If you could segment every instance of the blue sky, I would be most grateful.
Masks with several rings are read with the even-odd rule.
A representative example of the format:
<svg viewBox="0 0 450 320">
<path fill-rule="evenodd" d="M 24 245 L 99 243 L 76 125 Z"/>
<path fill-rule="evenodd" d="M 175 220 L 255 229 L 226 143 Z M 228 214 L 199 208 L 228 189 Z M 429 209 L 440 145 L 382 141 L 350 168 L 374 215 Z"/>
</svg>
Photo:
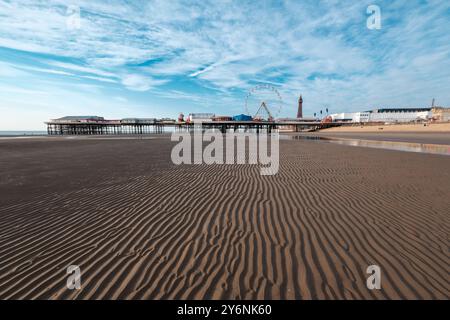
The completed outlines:
<svg viewBox="0 0 450 320">
<path fill-rule="evenodd" d="M 43 121 L 66 115 L 98 115 L 113 119 L 125 117 L 177 117 L 178 113 L 203 112 L 230 115 L 244 112 L 247 92 L 257 85 L 270 84 L 278 90 L 282 98 L 282 108 L 278 116 L 296 116 L 296 99 L 301 92 L 304 98 L 304 115 L 310 115 L 327 106 L 331 112 L 356 111 L 380 107 L 398 107 L 429 106 L 434 96 L 438 105 L 450 106 L 450 2 L 437 0 L 355 1 L 293 1 L 167 1 L 120 1 L 0 0 L 0 130 L 44 130 Z M 382 25 L 380 30 L 370 30 L 366 27 L 367 7 L 372 4 L 378 5 L 381 10 Z M 80 8 L 80 25 L 73 24 L 75 8 Z"/>
</svg>

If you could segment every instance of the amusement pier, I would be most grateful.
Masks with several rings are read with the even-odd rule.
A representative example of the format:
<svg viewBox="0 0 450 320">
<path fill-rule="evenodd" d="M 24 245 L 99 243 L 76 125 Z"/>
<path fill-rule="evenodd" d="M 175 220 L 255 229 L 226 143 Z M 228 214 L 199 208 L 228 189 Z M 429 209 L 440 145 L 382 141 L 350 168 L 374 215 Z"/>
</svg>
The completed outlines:
<svg viewBox="0 0 450 320">
<path fill-rule="evenodd" d="M 265 102 L 261 103 L 259 110 L 265 111 L 268 117 L 264 119 L 259 115 L 252 116 L 244 114 L 232 116 L 217 116 L 212 113 L 191 113 L 185 118 L 181 112 L 178 119 L 164 118 L 160 119 L 154 118 L 126 118 L 118 120 L 110 120 L 97 116 L 67 116 L 46 122 L 48 135 L 124 135 L 161 134 L 167 131 L 190 131 L 201 123 L 203 129 L 215 129 L 224 133 L 230 130 L 237 131 L 246 131 L 250 130 L 258 132 L 262 131 L 270 133 L 275 130 L 295 132 L 306 131 L 314 131 L 330 127 L 350 125 L 410 123 L 443 122 L 450 121 L 450 108 L 434 107 L 434 100 L 431 108 L 383 108 L 360 112 L 328 114 L 328 107 L 326 110 L 327 114 L 322 117 L 308 117 L 303 117 L 303 99 L 301 95 L 298 100 L 297 118 L 274 118 Z M 322 116 L 322 109 L 319 114 Z"/>
</svg>

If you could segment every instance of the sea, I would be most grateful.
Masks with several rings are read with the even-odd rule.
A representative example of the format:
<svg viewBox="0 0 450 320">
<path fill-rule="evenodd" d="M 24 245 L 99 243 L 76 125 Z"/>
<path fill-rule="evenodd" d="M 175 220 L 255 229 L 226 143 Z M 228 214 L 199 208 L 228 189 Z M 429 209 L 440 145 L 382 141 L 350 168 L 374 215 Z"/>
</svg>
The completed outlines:
<svg viewBox="0 0 450 320">
<path fill-rule="evenodd" d="M 13 136 L 45 136 L 47 135 L 47 131 L 42 131 L 36 130 L 38 131 L 0 131 L 0 136 L 6 137 Z"/>
</svg>

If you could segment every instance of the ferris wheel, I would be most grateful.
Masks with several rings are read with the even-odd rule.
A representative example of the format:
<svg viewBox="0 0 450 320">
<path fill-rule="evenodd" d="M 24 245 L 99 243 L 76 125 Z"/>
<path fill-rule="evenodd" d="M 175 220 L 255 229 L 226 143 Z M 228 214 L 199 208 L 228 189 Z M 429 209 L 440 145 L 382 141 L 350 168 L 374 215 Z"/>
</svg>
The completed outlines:
<svg viewBox="0 0 450 320">
<path fill-rule="evenodd" d="M 251 116 L 255 119 L 259 119 L 261 120 L 266 119 L 270 121 L 274 120 L 280 114 L 282 106 L 282 98 L 280 94 L 277 89 L 273 86 L 266 84 L 262 84 L 256 86 L 249 90 L 246 96 L 245 103 L 245 108 L 246 114 Z"/>
</svg>

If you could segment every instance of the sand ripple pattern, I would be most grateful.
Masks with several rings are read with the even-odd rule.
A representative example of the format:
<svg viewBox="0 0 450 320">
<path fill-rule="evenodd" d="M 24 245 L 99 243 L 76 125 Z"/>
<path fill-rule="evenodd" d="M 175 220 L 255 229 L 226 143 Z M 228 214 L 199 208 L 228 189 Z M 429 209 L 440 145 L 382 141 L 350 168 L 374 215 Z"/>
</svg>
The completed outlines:
<svg viewBox="0 0 450 320">
<path fill-rule="evenodd" d="M 22 201 L 4 199 L 0 207 L 0 298 L 5 299 L 344 299 L 449 299 L 448 267 L 450 260 L 448 256 L 450 168 L 447 157 L 339 146 L 307 141 L 281 141 L 281 169 L 277 176 L 260 176 L 258 166 L 251 165 L 174 166 L 170 164 L 170 144 L 165 139 L 146 141 L 127 141 L 95 142 L 95 146 L 84 146 L 103 154 L 100 160 L 83 156 L 80 161 L 61 158 L 56 171 L 47 175 L 65 182 L 77 170 L 93 169 L 80 183 L 43 187 L 23 195 Z M 371 291 L 366 288 L 366 267 L 373 263 L 382 268 L 382 290 Z M 82 289 L 71 291 L 66 288 L 66 267 L 71 264 L 79 265 L 82 272 Z M 49 152 L 27 153 L 30 166 L 42 167 L 43 159 L 61 147 L 49 143 Z M 15 172 L 8 171 L 11 186 Z M 19 183 L 11 192 L 25 187 Z M 125 155 L 115 155 L 124 147 Z M 134 156 L 128 150 L 141 150 Z"/>
</svg>

